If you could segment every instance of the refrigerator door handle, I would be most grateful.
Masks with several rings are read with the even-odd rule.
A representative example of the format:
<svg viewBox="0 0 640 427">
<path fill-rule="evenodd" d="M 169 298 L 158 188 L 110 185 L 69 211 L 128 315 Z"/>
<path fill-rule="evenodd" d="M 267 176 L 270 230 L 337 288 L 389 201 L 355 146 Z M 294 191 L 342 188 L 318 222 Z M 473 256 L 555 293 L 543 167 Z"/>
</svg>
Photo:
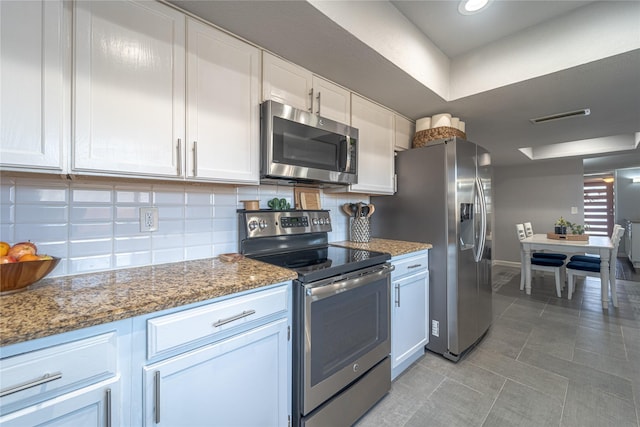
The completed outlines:
<svg viewBox="0 0 640 427">
<path fill-rule="evenodd" d="M 487 221 L 486 204 L 485 195 L 481 180 L 477 177 L 475 181 L 475 188 L 478 200 L 478 204 L 480 209 L 480 235 L 478 241 L 478 245 L 476 250 L 474 254 L 476 262 L 480 262 L 482 259 L 485 247 L 486 239 L 487 225 Z"/>
</svg>

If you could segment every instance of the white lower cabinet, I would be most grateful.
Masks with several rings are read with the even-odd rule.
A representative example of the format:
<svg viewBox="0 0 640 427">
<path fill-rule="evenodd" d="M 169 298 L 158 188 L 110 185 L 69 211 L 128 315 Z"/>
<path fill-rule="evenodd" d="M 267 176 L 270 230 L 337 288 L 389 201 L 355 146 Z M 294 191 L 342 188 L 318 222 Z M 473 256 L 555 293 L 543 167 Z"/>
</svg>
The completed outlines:
<svg viewBox="0 0 640 427">
<path fill-rule="evenodd" d="M 46 338 L 3 347 L 0 362 L 0 426 L 87 426 L 106 427 L 128 425 L 129 413 L 128 399 L 123 397 L 123 392 L 129 387 L 130 323 L 124 321 L 112 324 L 102 325 Z"/>
<path fill-rule="evenodd" d="M 0 425 L 7 427 L 42 426 L 69 427 L 108 427 L 120 425 L 119 419 L 120 405 L 120 378 L 107 381 L 88 387 L 83 388 L 47 401 L 41 404 L 34 405 L 0 418 Z"/>
<path fill-rule="evenodd" d="M 282 319 L 144 368 L 144 425 L 179 426 L 287 426 L 289 413 L 287 401 L 288 379 L 287 334 L 288 323 L 286 319 Z"/>
<path fill-rule="evenodd" d="M 428 342 L 428 300 L 429 290 L 428 251 L 397 257 L 393 257 L 392 262 L 395 268 L 391 278 L 392 292 L 391 305 L 391 335 L 392 347 L 391 351 L 392 379 L 394 379 L 425 353 L 425 346 Z"/>
</svg>

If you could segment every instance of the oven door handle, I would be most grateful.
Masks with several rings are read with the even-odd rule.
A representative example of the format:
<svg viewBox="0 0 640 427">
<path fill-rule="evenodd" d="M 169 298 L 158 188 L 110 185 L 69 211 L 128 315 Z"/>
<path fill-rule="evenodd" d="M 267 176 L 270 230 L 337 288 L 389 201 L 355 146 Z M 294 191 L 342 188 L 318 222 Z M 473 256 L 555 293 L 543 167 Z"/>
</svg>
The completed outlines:
<svg viewBox="0 0 640 427">
<path fill-rule="evenodd" d="M 374 267 L 356 272 L 347 274 L 330 279 L 323 280 L 314 283 L 313 287 L 307 287 L 306 291 L 306 295 L 316 301 L 332 296 L 336 294 L 354 289 L 371 283 L 385 277 L 389 277 L 391 272 L 396 267 L 388 263 L 383 265 Z"/>
</svg>

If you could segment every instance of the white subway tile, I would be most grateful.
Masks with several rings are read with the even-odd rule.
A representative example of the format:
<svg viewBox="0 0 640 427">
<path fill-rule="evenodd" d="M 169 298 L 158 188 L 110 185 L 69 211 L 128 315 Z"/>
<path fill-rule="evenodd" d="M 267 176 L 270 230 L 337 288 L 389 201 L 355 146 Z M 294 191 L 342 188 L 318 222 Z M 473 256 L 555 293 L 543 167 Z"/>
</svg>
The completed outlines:
<svg viewBox="0 0 640 427">
<path fill-rule="evenodd" d="M 211 219 L 214 214 L 214 210 L 213 206 L 199 206 L 187 205 L 185 208 L 185 215 L 187 219 L 202 218 L 207 218 Z"/>
<path fill-rule="evenodd" d="M 67 269 L 69 274 L 76 274 L 97 271 L 111 270 L 112 266 L 112 258 L 111 253 L 99 256 L 69 258 Z"/>
<path fill-rule="evenodd" d="M 4 241 L 12 244 L 16 242 L 16 240 L 14 236 L 15 228 L 14 224 L 0 224 L 0 241 Z"/>
<path fill-rule="evenodd" d="M 0 223 L 5 224 L 15 223 L 15 205 L 11 204 L 0 204 Z"/>
<path fill-rule="evenodd" d="M 15 181 L 11 179 L 2 178 L 0 185 L 0 204 L 4 204 L 15 203 Z"/>
<path fill-rule="evenodd" d="M 14 239 L 17 241 L 23 241 L 30 240 L 37 244 L 39 242 L 44 242 L 65 241 L 68 239 L 69 227 L 67 224 L 15 224 L 15 232 Z"/>
<path fill-rule="evenodd" d="M 69 228 L 70 238 L 74 240 L 97 238 L 111 238 L 113 234 L 113 222 L 100 222 L 92 223 L 86 222 L 88 223 L 70 223 Z"/>
<path fill-rule="evenodd" d="M 72 257 L 97 256 L 97 255 L 110 254 L 113 249 L 113 239 L 89 239 L 87 240 L 73 240 L 69 242 L 69 255 Z"/>
<path fill-rule="evenodd" d="M 193 260 L 206 258 L 213 257 L 213 245 L 202 245 L 200 246 L 189 246 L 185 247 L 185 260 Z"/>
<path fill-rule="evenodd" d="M 213 232 L 202 232 L 200 233 L 185 233 L 185 245 L 186 247 L 206 245 L 213 245 Z"/>
<path fill-rule="evenodd" d="M 155 252 L 157 250 L 174 249 L 178 248 L 180 250 L 181 258 L 182 260 L 183 249 L 185 245 L 185 236 L 182 234 L 174 234 L 158 235 L 154 233 L 151 237 L 152 241 L 152 247 Z"/>
<path fill-rule="evenodd" d="M 227 206 L 231 206 L 235 211 L 238 201 L 237 195 L 235 193 L 229 194 L 231 193 L 216 193 L 214 196 L 214 205 L 217 207 Z"/>
<path fill-rule="evenodd" d="M 188 233 L 205 233 L 209 232 L 213 230 L 213 222 L 211 218 L 207 219 L 189 219 L 185 221 L 185 232 Z"/>
<path fill-rule="evenodd" d="M 185 195 L 184 191 L 153 191 L 153 205 L 179 205 L 183 206 L 185 202 Z"/>
<path fill-rule="evenodd" d="M 136 220 L 135 222 L 121 221 L 115 222 L 114 227 L 114 237 L 122 237 L 135 236 L 141 234 L 139 221 Z"/>
<path fill-rule="evenodd" d="M 71 188 L 71 197 L 72 203 L 111 203 L 113 195 L 111 188 L 90 188 L 87 187 L 83 188 Z"/>
<path fill-rule="evenodd" d="M 129 267 L 151 265 L 152 261 L 152 257 L 150 252 L 133 252 L 129 253 L 119 253 L 114 255 L 115 268 L 124 268 Z"/>
<path fill-rule="evenodd" d="M 185 208 L 183 205 L 179 206 L 175 205 L 156 205 L 158 209 L 159 220 L 170 219 L 179 219 L 184 218 L 185 214 Z"/>
<path fill-rule="evenodd" d="M 197 192 L 190 190 L 186 194 L 186 205 L 205 205 L 209 206 L 213 205 L 214 197 L 213 193 L 208 191 Z"/>
<path fill-rule="evenodd" d="M 162 233 L 163 234 L 175 234 L 184 232 L 184 219 L 163 219 L 161 216 L 158 225 L 159 229 L 156 234 Z"/>
<path fill-rule="evenodd" d="M 24 204 L 17 204 L 15 207 L 15 220 L 19 223 L 66 223 L 68 219 L 67 207 L 59 205 L 35 204 L 26 205 Z"/>
<path fill-rule="evenodd" d="M 71 206 L 70 221 L 75 223 L 79 222 L 98 221 L 113 221 L 113 208 L 110 204 L 105 206 Z"/>
<path fill-rule="evenodd" d="M 120 221 L 125 220 L 133 220 L 138 221 L 140 216 L 139 211 L 140 207 L 136 206 L 116 206 L 115 211 L 115 219 Z"/>
<path fill-rule="evenodd" d="M 118 237 L 114 239 L 114 253 L 138 252 L 151 250 L 151 236 L 137 236 L 135 237 Z"/>
<path fill-rule="evenodd" d="M 159 264 L 169 263 L 183 261 L 184 259 L 184 248 L 181 246 L 177 247 L 169 248 L 154 250 L 152 254 L 152 264 L 156 265 Z"/>
<path fill-rule="evenodd" d="M 238 247 L 238 243 L 236 242 L 232 242 L 234 243 L 228 242 L 230 243 L 216 243 L 214 246 L 214 256 L 219 256 L 220 254 L 227 253 L 233 253 L 238 252 L 239 248 Z"/>
<path fill-rule="evenodd" d="M 68 190 L 66 187 L 50 188 L 42 188 L 27 186 L 22 187 L 18 186 L 16 188 L 16 203 L 38 203 L 42 202 L 57 203 L 68 203 Z"/>
<path fill-rule="evenodd" d="M 150 189 L 134 188 L 115 186 L 115 202 L 118 204 L 136 204 L 147 205 L 151 203 L 152 198 Z"/>
</svg>

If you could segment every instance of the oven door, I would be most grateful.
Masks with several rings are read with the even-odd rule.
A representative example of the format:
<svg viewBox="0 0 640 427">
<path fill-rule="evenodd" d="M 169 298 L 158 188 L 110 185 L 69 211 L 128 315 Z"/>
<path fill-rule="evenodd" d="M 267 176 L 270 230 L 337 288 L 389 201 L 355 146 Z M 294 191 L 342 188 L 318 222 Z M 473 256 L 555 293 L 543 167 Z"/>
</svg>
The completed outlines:
<svg viewBox="0 0 640 427">
<path fill-rule="evenodd" d="M 304 344 L 302 369 L 303 385 L 302 414 L 306 415 L 365 373 L 390 354 L 390 272 L 393 268 L 388 264 L 372 267 L 339 277 L 307 284 L 304 289 Z"/>
</svg>

